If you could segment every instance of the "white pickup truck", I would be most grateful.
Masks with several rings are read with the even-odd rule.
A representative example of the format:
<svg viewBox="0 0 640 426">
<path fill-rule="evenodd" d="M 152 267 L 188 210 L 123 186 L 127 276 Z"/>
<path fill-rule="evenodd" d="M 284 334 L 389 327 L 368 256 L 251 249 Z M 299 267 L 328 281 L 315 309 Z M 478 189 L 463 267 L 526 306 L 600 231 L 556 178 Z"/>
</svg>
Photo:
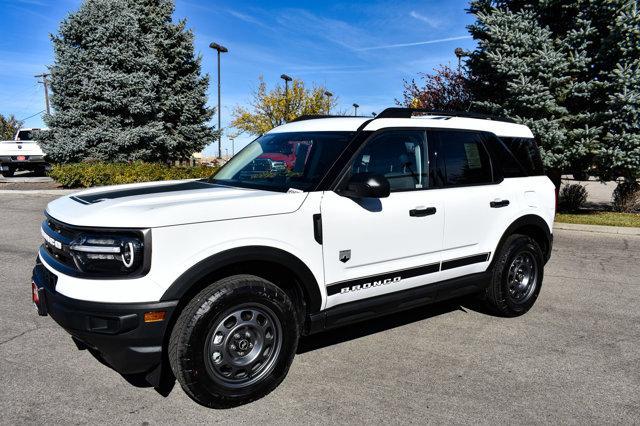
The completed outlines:
<svg viewBox="0 0 640 426">
<path fill-rule="evenodd" d="M 43 130 L 34 128 L 21 128 L 16 133 L 13 140 L 0 141 L 0 174 L 6 177 L 12 177 L 17 170 L 25 170 L 32 171 L 39 175 L 44 175 L 50 167 L 46 160 L 45 155 L 38 144 L 32 137 L 34 131 Z"/>
</svg>

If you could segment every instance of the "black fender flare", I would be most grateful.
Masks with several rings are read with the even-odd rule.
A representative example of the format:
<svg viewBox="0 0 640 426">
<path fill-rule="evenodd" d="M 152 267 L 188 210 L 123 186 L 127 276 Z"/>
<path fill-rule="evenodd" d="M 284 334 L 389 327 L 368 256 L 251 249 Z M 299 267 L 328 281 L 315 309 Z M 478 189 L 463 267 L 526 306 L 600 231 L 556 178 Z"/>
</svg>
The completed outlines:
<svg viewBox="0 0 640 426">
<path fill-rule="evenodd" d="M 540 231 L 539 235 L 543 237 L 545 246 L 541 247 L 543 252 L 545 264 L 550 257 L 553 243 L 553 235 L 545 220 L 540 216 L 533 214 L 527 214 L 529 215 L 521 216 L 509 225 L 502 235 L 496 247 L 494 259 L 494 262 L 503 245 L 505 240 L 518 229 L 524 227 L 533 227 Z M 492 260 L 492 264 L 490 267 L 494 266 Z"/>
<path fill-rule="evenodd" d="M 290 270 L 302 288 L 307 304 L 307 313 L 319 312 L 322 302 L 320 288 L 314 275 L 304 262 L 294 255 L 286 251 L 268 246 L 245 246 L 222 251 L 200 261 L 179 276 L 165 291 L 160 300 L 164 301 L 181 299 L 194 285 L 207 276 L 227 266 L 253 261 L 260 261 L 278 264 Z"/>
</svg>

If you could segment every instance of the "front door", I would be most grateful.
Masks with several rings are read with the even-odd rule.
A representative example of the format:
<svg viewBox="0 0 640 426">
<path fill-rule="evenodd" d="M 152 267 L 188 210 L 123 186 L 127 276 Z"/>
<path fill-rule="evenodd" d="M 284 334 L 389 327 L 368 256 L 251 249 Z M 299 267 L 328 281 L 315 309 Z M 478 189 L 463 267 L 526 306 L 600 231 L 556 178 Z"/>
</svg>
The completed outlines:
<svg viewBox="0 0 640 426">
<path fill-rule="evenodd" d="M 425 132 L 419 129 L 386 131 L 372 137 L 359 152 L 350 168 L 349 174 L 372 173 L 385 176 L 390 181 L 391 193 L 388 198 L 374 199 L 370 198 L 358 199 L 347 198 L 331 191 L 325 192 L 321 204 L 323 241 L 323 256 L 327 289 L 327 307 L 427 284 L 438 280 L 441 251 L 443 238 L 444 216 L 443 194 L 441 190 L 431 190 L 432 180 L 429 155 Z"/>
</svg>

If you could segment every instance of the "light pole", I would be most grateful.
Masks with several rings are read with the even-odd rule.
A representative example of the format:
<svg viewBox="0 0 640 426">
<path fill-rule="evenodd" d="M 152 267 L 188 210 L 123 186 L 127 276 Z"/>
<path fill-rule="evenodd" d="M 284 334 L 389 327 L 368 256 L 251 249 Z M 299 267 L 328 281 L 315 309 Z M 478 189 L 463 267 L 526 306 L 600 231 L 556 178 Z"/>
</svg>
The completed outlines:
<svg viewBox="0 0 640 426">
<path fill-rule="evenodd" d="M 283 74 L 279 77 L 285 81 L 285 120 L 283 121 L 287 122 L 288 120 L 289 109 L 288 92 L 288 83 L 293 80 L 292 79 L 291 77 L 285 74 Z"/>
<path fill-rule="evenodd" d="M 454 50 L 455 57 L 456 56 L 458 59 L 458 73 L 462 72 L 461 71 L 461 58 L 469 55 L 471 52 L 465 50 L 459 47 Z"/>
<path fill-rule="evenodd" d="M 356 103 L 355 102 L 352 106 L 354 107 L 354 116 L 357 116 L 357 110 L 359 107 L 360 106 Z"/>
<path fill-rule="evenodd" d="M 331 98 L 333 95 L 334 94 L 328 91 L 326 91 L 325 90 L 324 95 L 327 96 L 328 101 L 328 105 L 327 114 L 330 114 L 331 102 Z"/>
<path fill-rule="evenodd" d="M 218 82 L 218 133 L 219 131 L 218 140 L 218 158 L 221 158 L 221 141 L 222 137 L 221 124 L 221 84 L 220 63 L 220 59 L 221 53 L 229 52 L 227 48 L 214 42 L 213 42 L 208 46 L 217 51 L 217 60 Z"/>
</svg>

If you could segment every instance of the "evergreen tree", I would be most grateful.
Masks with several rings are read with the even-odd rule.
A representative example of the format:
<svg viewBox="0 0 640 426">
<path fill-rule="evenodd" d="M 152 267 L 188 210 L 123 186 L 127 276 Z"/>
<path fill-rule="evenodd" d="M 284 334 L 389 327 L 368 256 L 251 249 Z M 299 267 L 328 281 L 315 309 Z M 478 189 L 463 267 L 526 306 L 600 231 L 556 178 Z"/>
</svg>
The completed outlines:
<svg viewBox="0 0 640 426">
<path fill-rule="evenodd" d="M 579 0 L 571 2 L 552 0 L 530 2 L 519 0 L 477 0 L 472 2 L 469 11 L 476 16 L 476 22 L 468 28 L 479 44 L 467 63 L 472 77 L 471 88 L 478 108 L 511 116 L 530 126 L 541 142 L 545 163 L 558 174 L 562 171 L 582 171 L 595 164 L 601 178 L 610 177 L 615 167 L 618 174 L 629 175 L 640 168 L 637 155 L 638 103 L 637 63 L 639 56 L 637 0 Z"/>
<path fill-rule="evenodd" d="M 612 31 L 610 37 L 616 44 L 614 69 L 602 73 L 603 86 L 607 95 L 603 124 L 605 131 L 599 159 L 600 163 L 608 167 L 602 167 L 606 178 L 622 177 L 634 181 L 640 178 L 640 13 L 636 1 L 630 1 L 620 7 L 619 12 L 611 24 Z"/>
<path fill-rule="evenodd" d="M 52 37 L 56 61 L 51 68 L 51 78 L 53 114 L 44 117 L 50 130 L 43 139 L 43 149 L 56 162 L 80 161 L 88 158 L 109 161 L 164 161 L 187 158 L 193 153 L 199 151 L 213 140 L 214 133 L 207 123 L 214 112 L 205 106 L 208 78 L 200 75 L 200 58 L 194 55 L 193 34 L 185 28 L 185 22 L 172 23 L 174 5 L 172 0 L 85 0 L 80 9 L 62 22 L 58 35 Z"/>
</svg>

